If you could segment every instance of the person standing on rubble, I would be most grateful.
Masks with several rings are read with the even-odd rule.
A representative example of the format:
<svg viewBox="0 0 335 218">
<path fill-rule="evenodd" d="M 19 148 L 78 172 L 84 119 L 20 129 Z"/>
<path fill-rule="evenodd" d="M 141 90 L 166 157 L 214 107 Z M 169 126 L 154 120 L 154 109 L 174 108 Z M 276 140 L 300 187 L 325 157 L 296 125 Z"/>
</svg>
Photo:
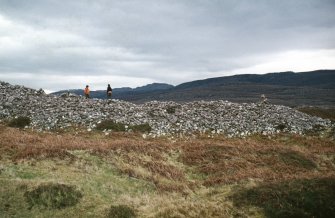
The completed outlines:
<svg viewBox="0 0 335 218">
<path fill-rule="evenodd" d="M 112 89 L 110 85 L 111 84 L 108 84 L 107 91 L 107 99 L 111 99 L 112 97 Z"/>
<path fill-rule="evenodd" d="M 90 97 L 90 90 L 88 85 L 86 85 L 86 89 L 85 87 L 84 92 L 86 99 L 89 99 Z"/>
</svg>

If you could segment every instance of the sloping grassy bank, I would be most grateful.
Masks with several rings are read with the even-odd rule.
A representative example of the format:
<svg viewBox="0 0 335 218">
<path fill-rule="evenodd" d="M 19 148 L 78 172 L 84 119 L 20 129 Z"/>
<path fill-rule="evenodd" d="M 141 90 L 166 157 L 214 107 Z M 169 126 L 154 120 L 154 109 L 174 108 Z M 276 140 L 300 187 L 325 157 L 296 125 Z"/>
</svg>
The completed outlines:
<svg viewBox="0 0 335 218">
<path fill-rule="evenodd" d="M 0 217 L 284 217 L 330 217 L 334 216 L 334 201 L 335 161 L 335 142 L 331 139 L 314 136 L 282 135 L 270 136 L 254 136 L 243 139 L 236 138 L 230 139 L 219 136 L 214 138 L 200 137 L 189 139 L 142 139 L 139 135 L 132 133 L 113 133 L 107 136 L 98 132 L 73 134 L 69 133 L 39 133 L 0 126 Z"/>
</svg>

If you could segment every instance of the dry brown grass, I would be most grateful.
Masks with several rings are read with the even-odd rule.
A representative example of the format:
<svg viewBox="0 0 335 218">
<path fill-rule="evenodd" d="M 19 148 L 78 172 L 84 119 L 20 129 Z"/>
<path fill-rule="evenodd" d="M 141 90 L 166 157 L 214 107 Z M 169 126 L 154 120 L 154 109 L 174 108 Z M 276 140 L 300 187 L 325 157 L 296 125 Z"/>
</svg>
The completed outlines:
<svg viewBox="0 0 335 218">
<path fill-rule="evenodd" d="M 30 159 L 40 160 L 45 159 L 57 159 L 73 161 L 76 157 L 70 151 L 79 150 L 87 150 L 93 155 L 99 156 L 117 167 L 121 173 L 124 173 L 132 177 L 146 180 L 155 184 L 159 191 L 175 191 L 180 192 L 187 188 L 185 177 L 183 170 L 167 162 L 167 157 L 174 148 L 169 144 L 167 140 L 145 140 L 135 134 L 116 133 L 109 136 L 105 136 L 101 133 L 90 133 L 75 135 L 68 133 L 57 134 L 53 133 L 39 133 L 9 128 L 2 128 L 0 135 L 1 140 L 0 147 L 1 157 L 7 156 L 13 161 L 18 162 Z"/>
<path fill-rule="evenodd" d="M 137 137 L 130 135 L 115 134 L 109 137 L 106 137 L 101 134 L 91 133 L 76 135 L 69 133 L 60 134 L 50 133 L 39 133 L 11 128 L 3 128 L 0 132 L 1 142 L 1 153 L 4 154 L 17 153 L 16 157 L 19 159 L 34 157 L 47 153 L 51 153 L 63 150 L 91 150 L 92 152 L 103 153 L 112 150 L 117 150 L 121 148 L 126 152 L 131 151 L 141 152 L 150 156 L 158 156 L 156 153 L 161 151 L 164 147 L 164 143 L 155 147 L 155 150 L 146 148 L 153 143 L 141 140 Z"/>
<path fill-rule="evenodd" d="M 327 175 L 334 175 L 335 169 L 334 159 L 335 157 L 335 145 L 334 141 L 319 138 L 311 141 L 306 141 L 303 137 L 283 135 L 277 136 L 271 139 L 264 137 L 252 137 L 245 139 L 230 139 L 204 140 L 191 142 L 186 145 L 181 145 L 183 150 L 181 158 L 182 162 L 189 166 L 196 166 L 196 171 L 205 175 L 203 184 L 207 186 L 211 186 L 219 184 L 229 184 L 239 182 L 247 181 L 251 179 L 263 182 L 288 180 L 298 178 L 310 178 Z M 280 137 L 289 137 L 286 144 L 280 141 Z M 291 146 L 291 136 L 295 142 Z M 321 158 L 324 154 L 329 158 Z M 295 145 L 303 143 L 305 146 Z"/>
<path fill-rule="evenodd" d="M 166 139 L 156 139 L 144 140 L 137 134 L 117 133 L 107 136 L 100 133 L 83 133 L 76 135 L 72 133 L 39 133 L 11 128 L 1 126 L 0 131 L 0 158 L 9 157 L 12 161 L 18 162 L 27 159 L 38 159 L 55 158 L 72 160 L 76 157 L 70 153 L 75 150 L 87 150 L 92 154 L 103 158 L 118 168 L 120 172 L 132 177 L 149 181 L 156 185 L 158 190 L 170 192 L 172 191 L 183 192 L 194 188 L 195 183 L 209 186 L 244 182 L 251 179 L 262 182 L 287 180 L 299 178 L 310 178 L 328 175 L 334 175 L 335 169 L 335 142 L 329 139 L 314 137 L 307 137 L 292 135 L 278 135 L 271 138 L 263 136 L 255 136 L 244 139 L 231 139 L 219 137 L 213 139 L 201 138 L 185 140 L 181 139 L 173 143 Z M 172 164 L 168 159 L 175 150 L 181 155 Z M 200 175 L 191 181 L 188 178 L 189 173 Z"/>
<path fill-rule="evenodd" d="M 140 217 L 159 218 L 169 218 L 173 217 L 177 218 L 190 217 L 196 218 L 201 217 L 221 218 L 230 217 L 238 211 L 233 208 L 233 203 L 224 201 L 222 197 L 218 198 L 199 197 L 198 195 L 188 195 L 187 197 L 183 197 L 175 193 L 170 194 L 150 196 L 133 197 L 128 195 L 119 197 L 121 202 L 126 202 L 141 211 L 146 215 Z"/>
</svg>

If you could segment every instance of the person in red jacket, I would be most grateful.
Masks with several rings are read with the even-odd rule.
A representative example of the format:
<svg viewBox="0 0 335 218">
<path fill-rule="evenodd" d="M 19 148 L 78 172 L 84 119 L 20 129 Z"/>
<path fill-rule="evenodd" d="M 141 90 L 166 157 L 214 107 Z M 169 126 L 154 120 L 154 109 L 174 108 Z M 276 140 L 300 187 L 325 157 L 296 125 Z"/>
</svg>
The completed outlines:
<svg viewBox="0 0 335 218">
<path fill-rule="evenodd" d="M 84 92 L 86 99 L 90 98 L 90 90 L 88 85 L 86 85 L 86 89 L 85 87 Z"/>
</svg>

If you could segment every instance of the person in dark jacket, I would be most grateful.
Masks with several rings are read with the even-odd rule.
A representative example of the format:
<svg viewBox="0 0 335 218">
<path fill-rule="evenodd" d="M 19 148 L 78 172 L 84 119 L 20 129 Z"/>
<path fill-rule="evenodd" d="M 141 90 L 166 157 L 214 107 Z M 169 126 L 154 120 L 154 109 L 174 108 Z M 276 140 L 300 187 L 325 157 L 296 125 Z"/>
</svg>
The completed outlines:
<svg viewBox="0 0 335 218">
<path fill-rule="evenodd" d="M 111 99 L 112 97 L 112 89 L 110 85 L 111 84 L 108 84 L 107 91 L 107 99 Z"/>
</svg>

